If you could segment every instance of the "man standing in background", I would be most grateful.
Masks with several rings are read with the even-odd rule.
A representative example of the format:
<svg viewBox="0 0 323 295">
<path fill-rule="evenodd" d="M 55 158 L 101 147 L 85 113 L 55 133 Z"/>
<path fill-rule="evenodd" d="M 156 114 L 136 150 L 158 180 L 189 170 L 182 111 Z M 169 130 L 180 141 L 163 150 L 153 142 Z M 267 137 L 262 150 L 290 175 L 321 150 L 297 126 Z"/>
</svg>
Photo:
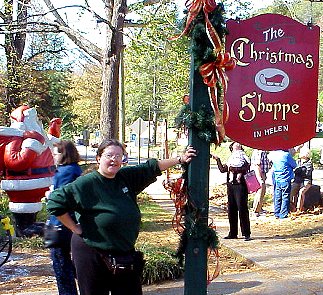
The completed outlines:
<svg viewBox="0 0 323 295">
<path fill-rule="evenodd" d="M 260 215 L 263 211 L 262 205 L 263 205 L 264 196 L 266 192 L 266 185 L 265 183 L 266 179 L 266 175 L 270 168 L 270 163 L 267 156 L 267 152 L 265 151 L 254 149 L 251 158 L 251 170 L 254 170 L 257 178 L 261 186 L 255 194 L 254 196 L 253 207 L 253 212 L 256 217 L 259 217 Z"/>
<path fill-rule="evenodd" d="M 279 150 L 273 151 L 269 153 L 268 158 L 272 163 L 273 167 L 273 174 L 274 196 L 274 214 L 276 218 L 282 219 L 287 218 L 290 210 L 290 201 L 291 185 L 291 181 L 294 177 L 293 169 L 297 166 L 296 161 L 292 158 L 295 153 L 294 148 L 289 150 Z"/>
</svg>

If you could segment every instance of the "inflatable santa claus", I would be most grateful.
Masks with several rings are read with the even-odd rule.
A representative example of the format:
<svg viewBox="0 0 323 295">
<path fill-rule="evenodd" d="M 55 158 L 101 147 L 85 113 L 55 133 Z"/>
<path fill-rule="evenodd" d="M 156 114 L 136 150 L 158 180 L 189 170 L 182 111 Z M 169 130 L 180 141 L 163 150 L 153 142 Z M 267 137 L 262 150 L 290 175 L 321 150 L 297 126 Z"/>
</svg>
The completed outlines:
<svg viewBox="0 0 323 295">
<path fill-rule="evenodd" d="M 9 209 L 13 214 L 16 232 L 16 236 L 31 236 L 35 234 L 42 234 L 42 225 L 35 223 L 37 214 L 42 208 L 41 200 L 52 184 L 55 168 L 52 152 L 53 144 L 59 141 L 60 133 L 60 129 L 62 122 L 60 118 L 55 118 L 51 120 L 48 134 L 46 134 L 42 125 L 38 118 L 36 109 L 23 105 L 14 110 L 11 114 L 11 123 L 10 127 L 0 127 L 0 162 L 1 188 L 9 195 Z"/>
</svg>

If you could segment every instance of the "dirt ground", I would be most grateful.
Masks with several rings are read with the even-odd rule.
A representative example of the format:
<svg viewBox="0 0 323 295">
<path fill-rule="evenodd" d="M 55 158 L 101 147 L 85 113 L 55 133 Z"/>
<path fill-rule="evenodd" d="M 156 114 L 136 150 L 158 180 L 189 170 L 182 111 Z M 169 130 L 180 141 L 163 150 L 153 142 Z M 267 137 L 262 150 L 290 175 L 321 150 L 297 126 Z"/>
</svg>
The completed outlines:
<svg viewBox="0 0 323 295">
<path fill-rule="evenodd" d="M 25 292 L 52 290 L 56 290 L 55 278 L 51 267 L 51 263 L 48 250 L 43 250 L 33 251 L 24 249 L 14 248 L 10 261 L 0 268 L 0 294 L 13 294 Z M 277 226 L 273 218 L 261 219 L 261 222 L 256 219 L 252 219 L 251 224 L 253 228 L 264 232 L 268 236 L 288 236 L 291 243 L 295 243 L 295 247 L 304 243 L 312 245 L 313 249 L 319 249 L 323 251 L 323 208 L 318 208 L 312 211 L 302 214 L 292 214 L 290 220 L 293 222 L 287 222 L 280 225 L 279 232 L 277 232 Z M 255 270 L 256 266 L 238 256 L 230 250 L 231 249 L 220 248 L 220 264 L 222 273 L 247 272 L 245 271 Z M 159 236 L 157 242 L 164 243 L 166 238 L 167 240 L 177 239 L 172 230 L 164 233 Z M 226 218 L 225 213 L 222 218 Z"/>
<path fill-rule="evenodd" d="M 13 249 L 13 251 L 10 260 L 0 268 L 0 294 L 12 294 L 35 291 L 56 290 L 55 278 L 52 271 L 50 258 L 49 257 L 49 252 L 46 250 L 37 251 Z"/>
<path fill-rule="evenodd" d="M 52 269 L 48 251 L 47 250 L 37 251 L 17 250 L 15 249 L 11 260 L 0 268 L 0 294 L 13 294 L 25 292 L 30 292 L 52 290 L 56 290 L 56 284 Z M 253 267 L 248 261 L 245 261 L 240 257 L 235 256 L 232 252 L 226 249 L 220 249 L 220 263 L 222 272 L 240 272 L 247 271 Z"/>
<path fill-rule="evenodd" d="M 52 269 L 48 249 L 34 251 L 26 249 L 14 248 L 10 260 L 0 268 L 0 294 L 13 294 L 25 292 L 30 292 L 52 290 L 56 290 L 56 284 L 54 275 Z M 219 248 L 220 258 L 221 273 L 231 273 L 247 271 L 255 267 L 251 263 L 243 258 L 238 256 L 232 251 L 226 248 Z M 151 233 L 145 234 L 145 237 L 139 237 L 139 239 L 151 239 L 151 237 L 147 237 L 147 235 L 155 235 L 154 240 L 156 244 L 165 245 L 165 242 L 173 244 L 178 242 L 178 235 L 170 228 L 169 230 L 159 233 L 157 237 L 155 233 Z M 213 259 L 210 264 L 210 272 L 212 273 L 215 266 L 215 260 Z"/>
</svg>

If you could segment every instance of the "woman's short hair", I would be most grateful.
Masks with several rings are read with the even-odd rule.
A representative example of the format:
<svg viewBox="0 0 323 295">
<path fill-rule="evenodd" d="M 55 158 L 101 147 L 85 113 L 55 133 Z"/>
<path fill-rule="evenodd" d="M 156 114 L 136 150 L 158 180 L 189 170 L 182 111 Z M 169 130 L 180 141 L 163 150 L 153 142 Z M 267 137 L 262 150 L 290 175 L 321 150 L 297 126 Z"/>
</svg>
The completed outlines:
<svg viewBox="0 0 323 295">
<path fill-rule="evenodd" d="M 99 146 L 97 150 L 97 157 L 101 157 L 102 154 L 105 148 L 109 146 L 116 146 L 121 148 L 124 155 L 125 151 L 125 149 L 123 144 L 117 140 L 115 139 L 106 139 L 108 140 L 104 140 Z"/>
</svg>

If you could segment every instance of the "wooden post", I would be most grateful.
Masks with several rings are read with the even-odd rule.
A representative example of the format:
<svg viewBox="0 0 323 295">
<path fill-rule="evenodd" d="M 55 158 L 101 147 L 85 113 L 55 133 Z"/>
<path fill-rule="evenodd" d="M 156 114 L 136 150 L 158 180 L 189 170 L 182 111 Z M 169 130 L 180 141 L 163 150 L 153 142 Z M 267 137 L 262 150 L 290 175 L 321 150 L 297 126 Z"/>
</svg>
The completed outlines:
<svg viewBox="0 0 323 295">
<path fill-rule="evenodd" d="M 209 193 L 209 175 L 210 153 L 210 143 L 198 137 L 197 132 L 190 130 L 189 135 L 189 144 L 193 146 L 197 151 L 198 155 L 190 164 L 188 168 L 188 187 L 191 204 L 198 210 L 198 218 L 197 223 L 202 223 L 207 226 L 208 221 Z M 188 242 L 185 254 L 185 276 L 184 280 L 185 284 L 184 295 L 207 295 L 207 241 L 200 236 L 198 231 L 197 235 L 189 236 Z M 211 108 L 208 93 L 207 87 L 203 82 L 202 78 L 199 72 L 194 69 L 194 63 L 192 58 L 191 66 L 190 81 L 190 105 L 193 112 L 198 112 L 202 104 Z M 186 220 L 186 226 L 190 226 L 188 220 Z M 196 230 L 200 229 L 197 225 Z"/>
<path fill-rule="evenodd" d="M 142 124 L 142 120 L 140 117 L 138 120 L 139 127 L 138 128 L 138 166 L 141 162 L 141 158 L 140 160 L 141 156 L 141 135 L 142 129 L 141 131 Z"/>
</svg>

